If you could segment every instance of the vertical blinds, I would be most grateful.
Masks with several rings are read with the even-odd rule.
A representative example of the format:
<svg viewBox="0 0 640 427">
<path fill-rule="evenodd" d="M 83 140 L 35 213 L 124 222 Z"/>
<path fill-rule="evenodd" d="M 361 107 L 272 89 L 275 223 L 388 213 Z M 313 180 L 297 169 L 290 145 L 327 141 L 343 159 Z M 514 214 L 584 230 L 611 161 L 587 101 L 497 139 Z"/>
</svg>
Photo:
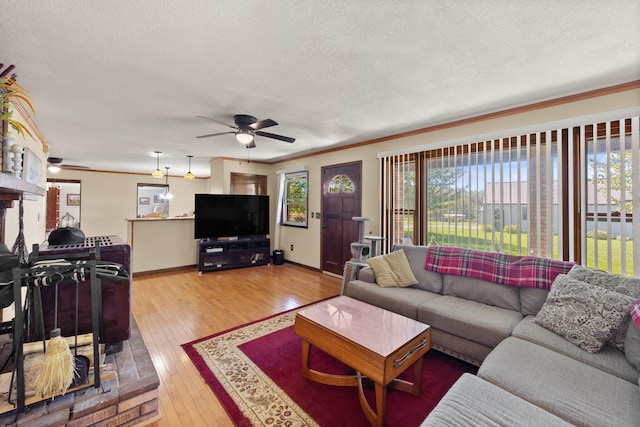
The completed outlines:
<svg viewBox="0 0 640 427">
<path fill-rule="evenodd" d="M 382 192 L 381 215 L 387 252 L 396 244 L 433 244 L 474 248 L 520 255 L 528 254 L 575 261 L 609 271 L 639 275 L 640 261 L 633 262 L 640 254 L 640 135 L 638 116 L 626 118 L 525 133 L 513 136 L 483 139 L 469 142 L 457 141 L 450 146 L 442 143 L 440 148 L 379 156 Z"/>
</svg>

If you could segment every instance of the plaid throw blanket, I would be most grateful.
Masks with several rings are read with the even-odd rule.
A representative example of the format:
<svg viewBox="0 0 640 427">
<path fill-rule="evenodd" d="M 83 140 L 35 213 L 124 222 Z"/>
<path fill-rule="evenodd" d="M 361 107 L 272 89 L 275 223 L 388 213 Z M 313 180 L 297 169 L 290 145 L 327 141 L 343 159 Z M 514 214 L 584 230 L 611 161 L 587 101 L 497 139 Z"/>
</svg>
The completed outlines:
<svg viewBox="0 0 640 427">
<path fill-rule="evenodd" d="M 630 312 L 633 320 L 637 327 L 640 329 L 640 299 L 639 299 L 633 303 L 629 309 Z"/>
<path fill-rule="evenodd" d="M 428 246 L 424 269 L 444 274 L 458 275 L 476 278 L 499 284 L 523 287 L 550 289 L 553 282 L 557 275 L 567 273 L 575 263 L 533 256 L 516 256 L 470 249 L 438 246 Z"/>
</svg>

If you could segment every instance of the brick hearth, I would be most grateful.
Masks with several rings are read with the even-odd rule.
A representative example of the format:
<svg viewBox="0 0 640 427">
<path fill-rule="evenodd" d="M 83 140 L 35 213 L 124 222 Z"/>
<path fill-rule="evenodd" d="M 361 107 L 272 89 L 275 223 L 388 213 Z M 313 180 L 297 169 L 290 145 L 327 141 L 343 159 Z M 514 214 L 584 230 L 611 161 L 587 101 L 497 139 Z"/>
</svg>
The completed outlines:
<svg viewBox="0 0 640 427">
<path fill-rule="evenodd" d="M 49 402 L 44 402 L 30 406 L 15 420 L 16 414 L 6 414 L 0 417 L 0 425 L 9 426 L 66 426 L 70 427 L 89 426 L 130 426 L 148 424 L 160 418 L 158 394 L 159 378 L 135 321 L 132 321 L 130 339 L 123 342 L 122 350 L 116 353 L 107 355 L 104 363 L 116 366 L 116 378 L 103 383 L 104 392 L 99 388 L 90 388 L 57 398 Z"/>
</svg>

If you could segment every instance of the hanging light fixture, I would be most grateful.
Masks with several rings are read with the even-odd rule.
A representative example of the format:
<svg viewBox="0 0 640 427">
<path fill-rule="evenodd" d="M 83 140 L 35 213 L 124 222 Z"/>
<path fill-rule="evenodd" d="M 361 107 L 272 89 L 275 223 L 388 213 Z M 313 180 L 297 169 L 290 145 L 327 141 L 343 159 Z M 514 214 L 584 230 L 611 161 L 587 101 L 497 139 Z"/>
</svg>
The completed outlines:
<svg viewBox="0 0 640 427">
<path fill-rule="evenodd" d="M 253 135 L 249 130 L 245 129 L 240 129 L 236 134 L 236 139 L 241 143 L 245 145 L 249 145 L 254 140 L 254 136 Z"/>
<path fill-rule="evenodd" d="M 192 155 L 187 155 L 189 163 L 189 167 L 188 172 L 184 175 L 184 179 L 191 180 L 193 180 L 195 177 L 190 170 L 191 164 Z"/>
<path fill-rule="evenodd" d="M 156 169 L 151 173 L 152 177 L 157 178 L 161 178 L 163 177 L 163 173 L 162 172 L 159 168 L 159 155 L 162 153 L 158 151 L 153 152 L 156 154 L 157 161 L 157 165 Z"/>
<path fill-rule="evenodd" d="M 165 176 L 165 188 L 164 193 L 160 194 L 160 198 L 166 200 L 171 200 L 174 196 L 169 192 L 168 179 L 169 174 L 168 176 L 169 167 L 164 166 L 166 171 Z"/>
</svg>

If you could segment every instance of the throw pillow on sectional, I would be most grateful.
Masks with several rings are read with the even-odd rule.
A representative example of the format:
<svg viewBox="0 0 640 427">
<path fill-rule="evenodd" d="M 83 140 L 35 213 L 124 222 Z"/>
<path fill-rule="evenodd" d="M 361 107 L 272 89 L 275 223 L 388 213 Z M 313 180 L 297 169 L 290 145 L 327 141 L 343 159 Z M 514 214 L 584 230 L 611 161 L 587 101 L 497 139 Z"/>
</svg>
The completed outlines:
<svg viewBox="0 0 640 427">
<path fill-rule="evenodd" d="M 594 285 L 603 287 L 631 297 L 634 299 L 640 298 L 640 278 L 617 274 L 613 274 L 597 269 L 575 264 L 569 272 L 568 276 L 581 281 Z M 607 343 L 608 344 L 620 350 L 624 351 L 625 347 L 625 337 L 631 316 L 626 315 L 624 320 Z"/>
<path fill-rule="evenodd" d="M 633 301 L 631 297 L 605 288 L 577 280 L 566 275 L 562 274 L 557 276 L 541 309 L 533 321 L 561 336 L 589 353 L 597 353 L 612 336 L 628 314 L 628 308 Z"/>
<path fill-rule="evenodd" d="M 413 273 L 407 258 L 403 250 L 399 250 L 390 253 L 372 258 L 367 261 L 368 265 L 372 268 L 375 274 L 377 284 L 381 287 L 406 287 L 417 284 L 418 282 Z"/>
</svg>

